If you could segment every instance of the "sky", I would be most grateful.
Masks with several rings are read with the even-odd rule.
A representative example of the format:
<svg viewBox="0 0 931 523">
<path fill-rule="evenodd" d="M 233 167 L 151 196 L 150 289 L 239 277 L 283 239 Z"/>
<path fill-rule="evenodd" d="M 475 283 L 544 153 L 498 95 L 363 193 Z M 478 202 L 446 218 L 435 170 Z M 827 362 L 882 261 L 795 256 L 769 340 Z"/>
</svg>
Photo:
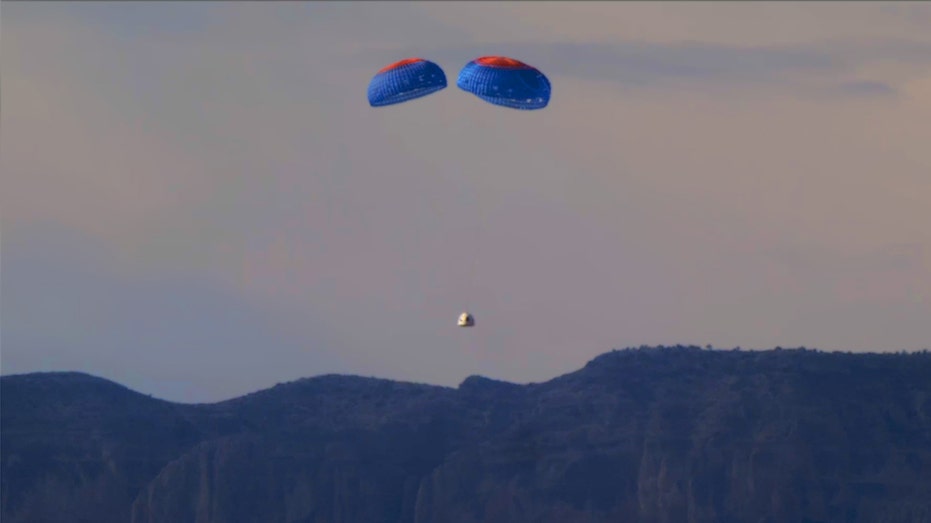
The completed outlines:
<svg viewBox="0 0 931 523">
<path fill-rule="evenodd" d="M 454 386 L 473 373 L 519 383 L 540 382 L 577 369 L 601 353 L 628 346 L 689 344 L 750 349 L 803 346 L 828 351 L 898 351 L 931 348 L 931 7 L 919 2 L 679 2 L 337 2 L 6 3 L 0 14 L 0 241 L 0 371 L 4 374 L 65 370 L 92 373 L 160 398 L 186 402 L 218 401 L 303 377 L 339 373 Z M 542 69 L 554 87 L 548 108 L 528 113 L 492 106 L 456 88 L 455 77 L 468 60 L 489 54 L 510 56 Z M 364 95 L 373 73 L 387 64 L 414 55 L 444 67 L 450 86 L 434 95 L 397 106 L 370 108 Z M 475 314 L 475 329 L 455 327 L 460 311 Z"/>
</svg>

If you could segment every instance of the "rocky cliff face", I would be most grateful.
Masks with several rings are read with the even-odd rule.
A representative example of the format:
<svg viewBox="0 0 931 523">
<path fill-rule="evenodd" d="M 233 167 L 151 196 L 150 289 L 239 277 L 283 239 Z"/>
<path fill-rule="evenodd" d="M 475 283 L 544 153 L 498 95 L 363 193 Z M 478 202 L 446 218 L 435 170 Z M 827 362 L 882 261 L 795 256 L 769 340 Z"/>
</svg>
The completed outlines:
<svg viewBox="0 0 931 523">
<path fill-rule="evenodd" d="M 156 400 L 92 376 L 68 373 L 7 376 L 0 379 L 2 521 L 185 522 L 444 522 L 669 522 L 931 522 L 931 354 L 865 355 L 778 350 L 765 352 L 711 351 L 679 347 L 617 351 L 600 356 L 578 371 L 541 384 L 517 385 L 471 376 L 456 389 L 344 376 L 325 376 L 302 380 L 213 405 L 182 405 Z"/>
</svg>

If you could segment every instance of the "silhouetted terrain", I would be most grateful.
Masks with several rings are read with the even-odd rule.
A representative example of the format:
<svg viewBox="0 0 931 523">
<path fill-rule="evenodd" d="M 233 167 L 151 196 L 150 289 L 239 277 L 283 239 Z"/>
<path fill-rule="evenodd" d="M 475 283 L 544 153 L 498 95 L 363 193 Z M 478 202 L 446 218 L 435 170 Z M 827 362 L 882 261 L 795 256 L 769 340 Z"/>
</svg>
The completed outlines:
<svg viewBox="0 0 931 523">
<path fill-rule="evenodd" d="M 0 422 L 3 522 L 189 522 L 416 523 L 717 522 L 931 522 L 931 354 L 842 354 L 806 350 L 720 351 L 675 347 L 614 351 L 594 359 L 582 369 L 541 384 L 517 385 L 472 376 L 456 389 L 367 378 L 329 375 L 301 380 L 216 404 L 186 405 L 157 400 L 105 380 L 79 373 L 43 373 L 0 377 Z"/>
</svg>

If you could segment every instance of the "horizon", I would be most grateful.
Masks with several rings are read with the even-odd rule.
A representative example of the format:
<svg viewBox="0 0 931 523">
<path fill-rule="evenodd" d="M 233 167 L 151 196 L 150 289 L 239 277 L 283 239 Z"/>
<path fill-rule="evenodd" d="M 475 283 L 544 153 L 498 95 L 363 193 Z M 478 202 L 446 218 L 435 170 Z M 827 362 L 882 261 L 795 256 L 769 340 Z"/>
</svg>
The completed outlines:
<svg viewBox="0 0 931 523">
<path fill-rule="evenodd" d="M 0 375 L 62 370 L 88 373 L 178 403 L 208 403 L 310 375 L 342 374 L 448 386 L 474 374 L 512 383 L 536 382 L 570 372 L 612 347 L 671 346 L 688 339 L 698 347 L 818 347 L 823 352 L 923 351 L 931 340 L 931 213 L 931 148 L 931 5 L 923 2 L 807 4 L 516 2 L 113 3 L 14 3 L 2 16 L 2 247 Z M 510 56 L 540 69 L 553 83 L 552 101 L 541 111 L 519 112 L 490 106 L 456 88 L 455 76 L 466 61 L 489 53 Z M 450 80 L 447 89 L 403 105 L 372 109 L 364 97 L 369 80 L 382 66 L 413 55 L 437 62 Z M 475 315 L 476 327 L 458 330 L 455 319 L 466 308 Z"/>
<path fill-rule="evenodd" d="M 693 352 L 762 353 L 785 352 L 812 353 L 853 357 L 880 356 L 894 357 L 899 356 L 927 355 L 931 348 L 918 349 L 911 351 L 870 351 L 862 352 L 840 351 L 824 351 L 816 348 L 800 347 L 776 347 L 767 349 L 735 347 L 731 348 L 715 347 L 702 347 L 695 345 L 684 345 L 666 346 L 661 345 L 617 348 L 599 354 L 573 370 L 538 381 L 526 382 L 517 382 L 499 379 L 477 374 L 473 374 L 463 377 L 455 386 L 418 381 L 400 380 L 372 375 L 329 373 L 305 376 L 278 382 L 234 396 L 207 401 L 189 401 L 168 399 L 130 386 L 112 379 L 81 371 L 59 370 L 34 371 L 14 374 L 1 374 L 0 378 L 10 378 L 49 375 L 77 375 L 107 382 L 126 389 L 134 393 L 147 396 L 155 400 L 184 405 L 207 405 L 225 402 L 295 383 L 323 378 L 354 378 L 439 388 L 451 390 L 459 390 L 465 382 L 476 378 L 519 386 L 543 385 L 569 375 L 579 373 L 596 360 L 617 353 L 648 351 L 689 350 Z"/>
</svg>

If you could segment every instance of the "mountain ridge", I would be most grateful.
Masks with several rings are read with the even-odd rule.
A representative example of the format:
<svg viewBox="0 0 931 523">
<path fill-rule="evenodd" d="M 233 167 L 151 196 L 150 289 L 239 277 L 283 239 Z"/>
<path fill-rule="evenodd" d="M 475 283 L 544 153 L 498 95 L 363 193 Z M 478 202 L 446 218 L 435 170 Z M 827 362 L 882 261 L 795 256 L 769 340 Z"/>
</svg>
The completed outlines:
<svg viewBox="0 0 931 523">
<path fill-rule="evenodd" d="M 810 521 L 931 522 L 931 354 L 835 353 L 799 348 L 764 351 L 706 350 L 693 346 L 618 349 L 595 357 L 579 369 L 540 383 L 519 384 L 469 375 L 456 388 L 334 373 L 299 379 L 219 402 L 187 404 L 154 398 L 106 379 L 74 371 L 0 376 L 0 496 L 3 521 L 166 521 L 409 522 L 477 522 L 638 521 L 649 522 Z"/>
</svg>

